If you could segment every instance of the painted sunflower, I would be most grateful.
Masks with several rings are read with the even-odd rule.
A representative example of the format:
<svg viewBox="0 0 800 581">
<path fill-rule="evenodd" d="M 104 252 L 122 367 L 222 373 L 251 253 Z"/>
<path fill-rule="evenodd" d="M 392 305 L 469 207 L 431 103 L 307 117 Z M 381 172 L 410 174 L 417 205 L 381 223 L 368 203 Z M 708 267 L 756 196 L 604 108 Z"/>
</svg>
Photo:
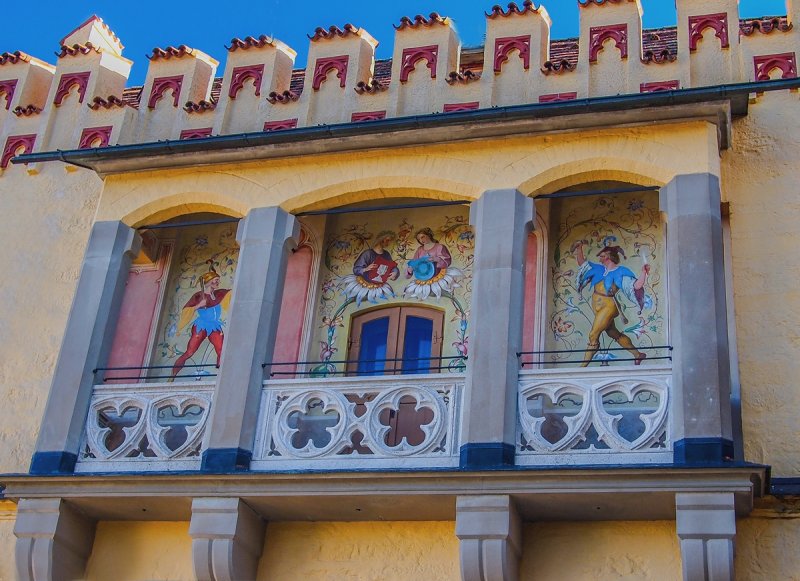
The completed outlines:
<svg viewBox="0 0 800 581">
<path fill-rule="evenodd" d="M 343 278 L 344 287 L 341 293 L 349 299 L 355 299 L 357 308 L 365 298 L 371 303 L 377 304 L 378 300 L 386 300 L 395 297 L 394 289 L 387 283 L 371 282 L 358 275 L 351 274 Z"/>
<path fill-rule="evenodd" d="M 426 300 L 433 294 L 437 299 L 441 298 L 443 292 L 448 292 L 452 293 L 454 289 L 460 287 L 455 278 L 463 277 L 463 272 L 457 268 L 450 267 L 443 268 L 434 276 L 427 280 L 413 279 L 411 283 L 407 285 L 404 291 L 404 296 L 411 296 L 421 300 Z"/>
</svg>

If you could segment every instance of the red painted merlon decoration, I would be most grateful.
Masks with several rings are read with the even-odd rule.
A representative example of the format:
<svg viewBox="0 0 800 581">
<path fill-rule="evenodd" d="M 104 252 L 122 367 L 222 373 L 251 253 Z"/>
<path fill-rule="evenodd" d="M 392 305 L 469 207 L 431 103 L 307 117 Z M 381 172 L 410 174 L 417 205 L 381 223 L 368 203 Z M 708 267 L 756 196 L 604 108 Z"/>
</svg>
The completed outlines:
<svg viewBox="0 0 800 581">
<path fill-rule="evenodd" d="M 16 156 L 25 153 L 31 153 L 35 142 L 36 134 L 29 134 L 23 135 L 9 136 L 6 141 L 2 156 L 0 158 L 0 169 L 7 168 L 11 159 Z"/>
<path fill-rule="evenodd" d="M 641 60 L 645 64 L 663 64 L 673 62 L 677 59 L 677 56 L 668 49 L 662 49 L 664 50 L 657 51 L 649 50 L 645 51 Z"/>
<path fill-rule="evenodd" d="M 501 17 L 505 18 L 511 16 L 520 15 L 524 15 L 528 13 L 540 13 L 541 7 L 536 9 L 534 2 L 531 0 L 524 0 L 521 10 L 515 2 L 510 2 L 506 11 L 499 5 L 494 5 L 490 12 L 485 13 L 487 18 L 494 19 Z"/>
<path fill-rule="evenodd" d="M 354 90 L 359 94 L 374 94 L 388 90 L 388 84 L 379 81 L 375 79 L 370 80 L 372 81 L 366 82 L 362 81 L 358 82 Z"/>
<path fill-rule="evenodd" d="M 9 79 L 0 81 L 0 95 L 4 95 L 6 102 L 5 109 L 9 110 L 16 88 L 19 79 Z"/>
<path fill-rule="evenodd" d="M 203 113 L 213 111 L 216 109 L 216 102 L 204 100 L 202 100 L 196 103 L 189 100 L 183 107 L 183 110 L 190 114 L 197 113 Z"/>
<path fill-rule="evenodd" d="M 98 48 L 93 46 L 92 42 L 88 42 L 84 44 L 76 43 L 70 46 L 62 45 L 59 52 L 54 53 L 59 59 L 71 56 L 85 55 L 92 52 L 99 53 L 102 51 Z"/>
<path fill-rule="evenodd" d="M 163 49 L 158 47 L 152 48 L 152 54 L 147 56 L 149 60 L 154 61 L 162 59 L 178 58 L 179 59 L 188 56 L 194 56 L 198 52 L 194 49 L 185 45 L 180 45 L 177 47 L 169 46 Z"/>
<path fill-rule="evenodd" d="M 593 63 L 598 61 L 598 54 L 603 48 L 604 42 L 610 39 L 614 41 L 621 54 L 621 58 L 624 59 L 628 57 L 628 31 L 627 24 L 620 24 L 590 28 L 589 62 Z"/>
<path fill-rule="evenodd" d="M 330 28 L 317 27 L 313 35 L 307 35 L 312 42 L 316 42 L 322 40 L 327 40 L 339 37 L 342 38 L 352 35 L 358 35 L 361 29 L 347 22 L 342 29 L 335 25 L 328 27 Z"/>
<path fill-rule="evenodd" d="M 728 17 L 727 13 L 717 13 L 715 14 L 701 15 L 689 17 L 689 43 L 690 51 L 696 51 L 698 42 L 703 38 L 703 33 L 706 29 L 710 28 L 715 31 L 715 36 L 720 40 L 722 49 L 730 47 L 729 36 L 729 32 Z"/>
<path fill-rule="evenodd" d="M 458 83 L 463 84 L 467 84 L 471 82 L 478 81 L 481 77 L 481 73 L 476 73 L 468 69 L 462 72 L 453 71 L 449 73 L 447 78 L 445 80 L 450 85 L 454 85 Z"/>
<path fill-rule="evenodd" d="M 584 8 L 592 6 L 602 6 L 610 4 L 618 4 L 626 2 L 633 2 L 636 0 L 577 0 L 581 8 Z"/>
<path fill-rule="evenodd" d="M 252 48 L 262 48 L 265 46 L 275 46 L 275 42 L 274 38 L 265 35 L 261 35 L 258 37 L 248 36 L 242 39 L 235 37 L 230 41 L 230 46 L 226 46 L 226 49 L 230 52 L 234 52 L 239 49 L 246 50 Z"/>
<path fill-rule="evenodd" d="M 556 74 L 561 74 L 574 71 L 577 65 L 566 59 L 563 59 L 558 61 L 546 61 L 541 70 L 545 75 Z"/>
<path fill-rule="evenodd" d="M 232 71 L 231 82 L 228 95 L 230 99 L 235 99 L 237 94 L 243 87 L 246 80 L 252 79 L 255 87 L 255 95 L 260 97 L 260 91 L 264 70 L 264 64 L 235 67 Z"/>
<path fill-rule="evenodd" d="M 677 80 L 672 80 L 670 81 L 666 81 L 643 83 L 640 84 L 640 93 L 650 93 L 667 91 L 680 89 L 680 82 Z"/>
<path fill-rule="evenodd" d="M 501 73 L 503 64 L 509 60 L 510 53 L 516 50 L 523 62 L 524 69 L 529 71 L 530 65 L 530 51 L 531 35 L 525 35 L 523 36 L 507 37 L 497 38 L 495 42 L 494 59 L 494 73 Z"/>
<path fill-rule="evenodd" d="M 382 111 L 362 112 L 353 113 L 351 117 L 351 122 L 360 122 L 381 120 L 386 118 L 386 110 Z"/>
<path fill-rule="evenodd" d="M 469 102 L 465 103 L 461 103 L 445 104 L 443 108 L 443 113 L 450 113 L 466 111 L 470 111 L 479 109 L 479 102 Z"/>
<path fill-rule="evenodd" d="M 55 95 L 54 102 L 55 106 L 60 106 L 65 98 L 69 93 L 73 86 L 78 86 L 79 103 L 83 103 L 90 75 L 90 72 L 82 72 L 80 73 L 74 73 L 64 74 L 60 77 L 58 87 Z"/>
<path fill-rule="evenodd" d="M 263 131 L 266 132 L 279 131 L 292 129 L 296 128 L 298 123 L 298 118 L 292 119 L 267 122 L 264 124 Z"/>
<path fill-rule="evenodd" d="M 430 46 L 405 48 L 402 54 L 400 77 L 400 82 L 407 82 L 409 75 L 415 68 L 417 63 L 421 60 L 426 60 L 432 79 L 436 79 L 436 71 L 438 59 L 438 45 L 432 45 Z"/>
<path fill-rule="evenodd" d="M 337 76 L 340 80 L 340 87 L 343 88 L 346 86 L 347 71 L 349 60 L 349 56 L 343 55 L 334 57 L 320 58 L 316 61 L 312 83 L 312 90 L 319 90 L 322 83 L 326 81 L 328 74 L 332 71 L 336 71 Z"/>
<path fill-rule="evenodd" d="M 166 91 L 171 89 L 173 92 L 173 106 L 178 107 L 183 78 L 183 74 L 178 76 L 162 77 L 154 79 L 150 96 L 148 102 L 148 108 L 153 109 L 162 97 Z"/>
<path fill-rule="evenodd" d="M 18 117 L 28 117 L 40 114 L 44 110 L 32 104 L 30 104 L 24 107 L 18 106 L 11 112 Z"/>
<path fill-rule="evenodd" d="M 19 62 L 30 62 L 32 57 L 24 52 L 18 51 L 12 52 L 3 52 L 0 56 L 0 66 L 8 64 L 16 64 Z"/>
<path fill-rule="evenodd" d="M 551 103 L 558 102 L 569 101 L 577 99 L 577 92 L 569 92 L 567 93 L 559 93 L 543 95 L 539 97 L 539 103 Z"/>
<path fill-rule="evenodd" d="M 180 140 L 194 139 L 210 137 L 212 133 L 212 127 L 204 128 L 182 130 L 179 136 Z"/>
<path fill-rule="evenodd" d="M 99 127 L 87 128 L 83 130 L 80 139 L 78 149 L 86 149 L 108 147 L 110 143 L 111 135 L 113 128 L 112 126 L 103 126 Z"/>
<path fill-rule="evenodd" d="M 755 56 L 754 61 L 755 75 L 756 81 L 766 81 L 770 80 L 770 74 L 774 69 L 779 69 L 782 74 L 781 79 L 794 78 L 798 76 L 796 57 L 794 52 L 789 53 Z"/>
<path fill-rule="evenodd" d="M 299 95 L 295 93 L 290 90 L 286 90 L 282 92 L 271 92 L 267 98 L 267 101 L 273 105 L 278 104 L 285 104 L 299 100 Z"/>
<path fill-rule="evenodd" d="M 783 32 L 787 32 L 793 29 L 793 24 L 789 22 L 786 17 L 776 17 L 767 19 L 748 19 L 740 21 L 740 33 L 745 36 L 750 36 L 757 32 L 764 34 L 769 34 L 776 31 Z"/>
<path fill-rule="evenodd" d="M 400 31 L 409 28 L 413 29 L 421 27 L 430 27 L 436 25 L 447 25 L 449 22 L 449 18 L 440 16 L 437 12 L 431 12 L 428 18 L 418 14 L 412 18 L 405 16 L 402 17 L 399 25 L 393 25 L 396 30 Z"/>
<path fill-rule="evenodd" d="M 109 97 L 105 99 L 101 97 L 95 97 L 92 103 L 88 104 L 89 108 L 96 111 L 102 108 L 105 109 L 109 109 L 117 107 L 123 107 L 127 104 L 123 100 L 111 94 Z"/>
</svg>

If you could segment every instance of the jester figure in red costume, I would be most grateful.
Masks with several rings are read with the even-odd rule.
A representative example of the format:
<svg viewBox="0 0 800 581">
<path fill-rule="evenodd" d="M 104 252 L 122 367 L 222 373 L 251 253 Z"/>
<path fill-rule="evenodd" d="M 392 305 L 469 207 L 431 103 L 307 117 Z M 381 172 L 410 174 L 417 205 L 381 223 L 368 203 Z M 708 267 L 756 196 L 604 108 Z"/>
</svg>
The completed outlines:
<svg viewBox="0 0 800 581">
<path fill-rule="evenodd" d="M 208 260 L 209 270 L 198 279 L 201 289 L 190 298 L 183 308 L 178 326 L 178 333 L 191 323 L 191 335 L 184 353 L 178 358 L 173 367 L 172 372 L 173 377 L 177 376 L 185 364 L 198 350 L 207 338 L 214 348 L 216 353 L 216 367 L 219 368 L 224 339 L 223 324 L 221 318 L 223 310 L 228 310 L 231 294 L 229 289 L 220 289 L 220 276 L 215 270 L 213 260 Z"/>
</svg>

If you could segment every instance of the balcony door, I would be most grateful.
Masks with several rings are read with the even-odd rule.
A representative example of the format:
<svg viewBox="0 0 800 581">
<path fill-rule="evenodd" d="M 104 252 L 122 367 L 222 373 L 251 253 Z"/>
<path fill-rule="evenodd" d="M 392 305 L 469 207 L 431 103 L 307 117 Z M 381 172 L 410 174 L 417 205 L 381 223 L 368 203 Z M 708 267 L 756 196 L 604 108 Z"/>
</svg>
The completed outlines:
<svg viewBox="0 0 800 581">
<path fill-rule="evenodd" d="M 440 365 L 439 357 L 442 349 L 444 313 L 435 308 L 402 306 L 382 308 L 354 315 L 352 321 L 348 357 L 349 363 L 347 369 L 348 373 L 361 376 L 380 375 L 396 373 L 405 374 L 420 374 L 437 372 Z"/>
</svg>

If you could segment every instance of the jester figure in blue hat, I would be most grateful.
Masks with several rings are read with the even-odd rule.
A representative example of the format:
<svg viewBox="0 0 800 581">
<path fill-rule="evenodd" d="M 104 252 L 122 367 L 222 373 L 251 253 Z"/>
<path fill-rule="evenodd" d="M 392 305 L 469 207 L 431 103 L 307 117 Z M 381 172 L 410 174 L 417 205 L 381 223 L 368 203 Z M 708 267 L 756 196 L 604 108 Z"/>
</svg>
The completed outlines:
<svg viewBox="0 0 800 581">
<path fill-rule="evenodd" d="M 604 333 L 632 355 L 635 365 L 639 365 L 647 356 L 635 347 L 629 337 L 616 328 L 615 319 L 620 316 L 626 322 L 617 296 L 620 291 L 632 302 L 638 305 L 640 314 L 645 305 L 645 294 L 644 289 L 650 270 L 650 265 L 645 262 L 638 276 L 627 267 L 620 265 L 621 257 L 628 259 L 620 246 L 606 246 L 597 253 L 599 263 L 591 262 L 586 259 L 583 248 L 587 241 L 578 241 L 572 245 L 571 250 L 575 255 L 579 267 L 578 274 L 579 292 L 591 284 L 593 293 L 590 303 L 595 316 L 589 335 L 587 347 L 581 367 L 587 367 L 592 360 L 600 347 L 600 337 Z"/>
<path fill-rule="evenodd" d="M 408 263 L 406 277 L 414 280 L 404 289 L 404 295 L 413 296 L 421 300 L 425 300 L 432 295 L 438 299 L 442 296 L 442 292 L 451 292 L 459 286 L 456 282 L 456 278 L 464 275 L 461 271 L 451 266 L 452 258 L 448 249 L 436 239 L 431 228 L 425 227 L 416 232 L 415 237 L 419 245 L 412 259 Z"/>
</svg>

